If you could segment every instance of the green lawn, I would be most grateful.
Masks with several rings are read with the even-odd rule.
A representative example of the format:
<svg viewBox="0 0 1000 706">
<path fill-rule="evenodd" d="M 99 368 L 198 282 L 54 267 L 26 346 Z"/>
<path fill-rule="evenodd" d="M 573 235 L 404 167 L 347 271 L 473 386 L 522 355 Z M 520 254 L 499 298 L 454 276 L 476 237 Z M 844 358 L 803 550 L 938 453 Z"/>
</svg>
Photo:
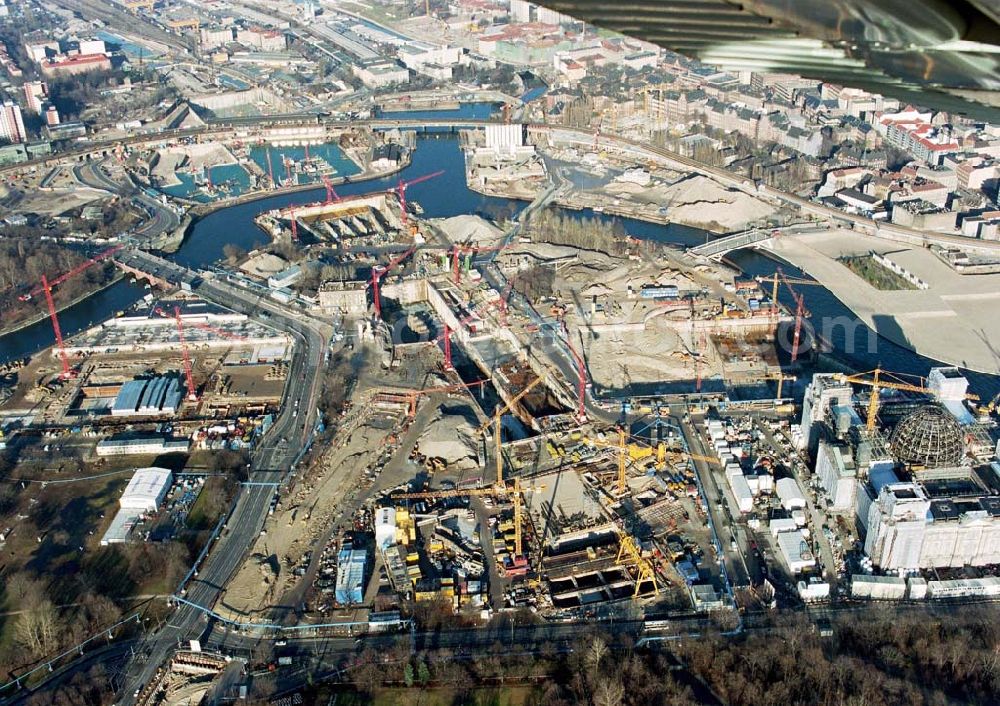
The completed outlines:
<svg viewBox="0 0 1000 706">
<path fill-rule="evenodd" d="M 913 290 L 917 288 L 907 280 L 879 263 L 869 255 L 847 256 L 839 258 L 840 262 L 853 272 L 877 289 L 886 291 L 901 290 Z"/>
</svg>

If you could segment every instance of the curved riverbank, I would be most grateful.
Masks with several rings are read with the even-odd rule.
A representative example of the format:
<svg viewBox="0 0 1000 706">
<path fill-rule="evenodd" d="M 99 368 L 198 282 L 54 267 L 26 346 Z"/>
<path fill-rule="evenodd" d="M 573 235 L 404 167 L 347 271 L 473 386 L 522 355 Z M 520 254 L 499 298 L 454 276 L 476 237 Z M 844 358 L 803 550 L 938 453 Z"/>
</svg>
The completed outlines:
<svg viewBox="0 0 1000 706">
<path fill-rule="evenodd" d="M 118 272 L 111 280 L 73 299 L 56 307 L 57 315 L 112 287 L 125 277 L 124 273 Z M 0 338 L 12 335 L 51 319 L 47 308 L 36 315 L 27 320 L 6 328 L 0 329 Z"/>
<path fill-rule="evenodd" d="M 867 255 L 871 242 L 852 233 L 832 231 L 819 234 L 782 237 L 768 244 L 768 250 L 806 272 L 818 281 L 850 310 L 856 320 L 852 322 L 824 317 L 814 318 L 813 325 L 824 335 L 837 326 L 855 326 L 858 320 L 884 339 L 928 358 L 989 375 L 1000 375 L 1000 358 L 992 341 L 1000 339 L 1000 321 L 990 314 L 1000 298 L 1000 275 L 960 275 L 925 250 L 914 248 L 895 248 L 889 256 L 918 273 L 930 286 L 924 289 L 879 290 L 838 262 L 837 257 L 847 254 Z"/>
</svg>

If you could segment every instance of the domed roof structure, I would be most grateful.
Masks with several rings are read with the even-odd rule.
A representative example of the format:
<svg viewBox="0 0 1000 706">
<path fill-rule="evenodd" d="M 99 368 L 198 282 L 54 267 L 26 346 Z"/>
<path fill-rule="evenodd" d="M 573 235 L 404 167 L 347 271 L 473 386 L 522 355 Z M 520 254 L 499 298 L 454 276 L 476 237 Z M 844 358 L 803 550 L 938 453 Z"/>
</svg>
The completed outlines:
<svg viewBox="0 0 1000 706">
<path fill-rule="evenodd" d="M 908 415 L 898 422 L 891 434 L 890 441 L 892 452 L 898 461 L 911 465 L 933 468 L 960 465 L 964 452 L 964 436 L 960 426 L 954 416 L 938 405 L 928 405 Z"/>
</svg>

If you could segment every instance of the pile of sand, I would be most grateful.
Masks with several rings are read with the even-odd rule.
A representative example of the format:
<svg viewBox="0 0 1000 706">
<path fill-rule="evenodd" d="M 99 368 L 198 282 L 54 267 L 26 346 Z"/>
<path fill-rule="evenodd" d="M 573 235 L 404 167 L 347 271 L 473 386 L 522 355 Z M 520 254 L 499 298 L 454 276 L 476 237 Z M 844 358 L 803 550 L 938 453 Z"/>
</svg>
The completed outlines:
<svg viewBox="0 0 1000 706">
<path fill-rule="evenodd" d="M 431 458 L 442 458 L 448 465 L 463 469 L 478 466 L 476 436 L 476 431 L 467 418 L 461 415 L 444 413 L 439 410 L 433 421 L 429 423 L 417 442 L 417 447 L 420 453 Z"/>
<path fill-rule="evenodd" d="M 633 185 L 611 185 L 605 189 L 611 193 L 628 194 L 635 200 L 651 202 L 667 208 L 667 214 L 671 221 L 699 227 L 728 231 L 741 229 L 751 222 L 766 218 L 774 213 L 774 208 L 750 195 L 724 186 L 708 177 L 696 174 L 687 176 L 671 184 L 653 187 L 640 192 L 636 191 Z"/>
<path fill-rule="evenodd" d="M 432 221 L 445 235 L 451 242 L 460 243 L 475 243 L 481 245 L 488 245 L 498 242 L 503 233 L 499 228 L 481 217 L 473 215 L 460 215 L 449 218 L 439 219 Z"/>
<path fill-rule="evenodd" d="M 280 257 L 269 253 L 260 253 L 255 255 L 242 264 L 239 269 L 251 275 L 259 277 L 265 278 L 285 270 L 290 265 L 287 261 Z"/>
</svg>

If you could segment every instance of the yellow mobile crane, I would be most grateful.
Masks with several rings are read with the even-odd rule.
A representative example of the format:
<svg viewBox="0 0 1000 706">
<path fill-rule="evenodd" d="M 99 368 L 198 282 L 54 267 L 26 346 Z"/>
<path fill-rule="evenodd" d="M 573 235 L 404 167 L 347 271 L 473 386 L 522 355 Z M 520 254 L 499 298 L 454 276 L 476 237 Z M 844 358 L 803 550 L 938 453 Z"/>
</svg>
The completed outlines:
<svg viewBox="0 0 1000 706">
<path fill-rule="evenodd" d="M 984 423 L 989 421 L 990 417 L 997 409 L 1000 404 L 1000 393 L 992 398 L 990 402 L 982 406 L 977 410 L 979 419 L 980 422 Z"/>
</svg>

